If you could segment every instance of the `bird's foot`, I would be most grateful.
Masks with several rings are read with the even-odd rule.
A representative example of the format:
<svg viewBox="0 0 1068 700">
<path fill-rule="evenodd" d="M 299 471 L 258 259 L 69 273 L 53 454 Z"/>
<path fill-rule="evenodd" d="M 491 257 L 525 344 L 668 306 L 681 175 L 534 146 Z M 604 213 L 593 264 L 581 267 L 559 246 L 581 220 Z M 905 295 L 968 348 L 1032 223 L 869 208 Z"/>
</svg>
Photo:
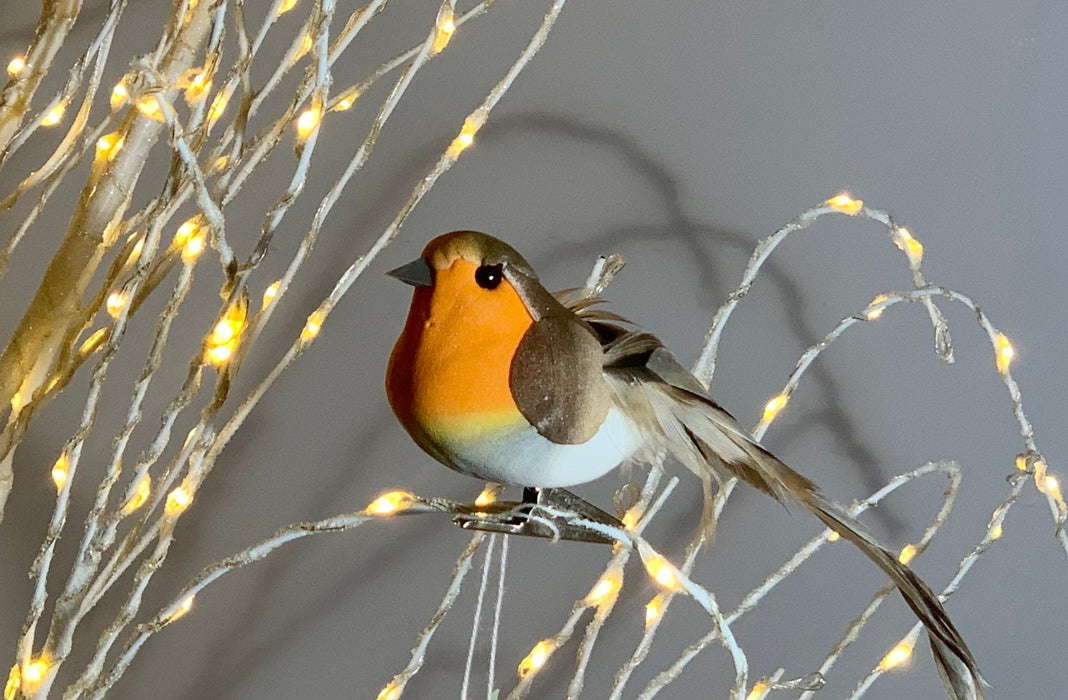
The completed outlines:
<svg viewBox="0 0 1068 700">
<path fill-rule="evenodd" d="M 571 492 L 561 488 L 540 488 L 524 487 L 522 502 L 497 502 L 492 512 L 480 512 L 455 517 L 454 522 L 462 528 L 553 539 L 613 544 L 618 540 L 604 530 L 623 529 L 623 522 Z"/>
</svg>

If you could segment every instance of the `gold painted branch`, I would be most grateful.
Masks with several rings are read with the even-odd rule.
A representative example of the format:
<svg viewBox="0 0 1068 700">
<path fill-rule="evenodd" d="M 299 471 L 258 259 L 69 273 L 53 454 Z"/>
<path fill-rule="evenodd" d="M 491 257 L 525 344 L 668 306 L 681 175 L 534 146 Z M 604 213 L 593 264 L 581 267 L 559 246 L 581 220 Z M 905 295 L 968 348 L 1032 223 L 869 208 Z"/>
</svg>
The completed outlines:
<svg viewBox="0 0 1068 700">
<path fill-rule="evenodd" d="M 22 402 L 29 399 L 46 380 L 61 343 L 80 316 L 83 297 L 101 262 L 113 243 L 105 233 L 110 225 L 121 220 L 149 153 L 159 135 L 162 124 L 140 113 L 134 113 L 124 121 L 126 132 L 122 137 L 123 147 L 114 156 L 108 168 L 91 173 L 73 214 L 66 234 L 48 267 L 40 286 L 0 358 L 0 407 L 12 406 L 7 427 L 14 427 L 13 416 Z M 199 3 L 183 17 L 172 15 L 169 26 L 174 28 L 173 40 L 158 69 L 159 80 L 166 85 L 174 85 L 180 76 L 192 66 L 208 35 L 212 3 Z M 18 441 L 18 432 L 6 428 L 0 436 L 0 521 L 13 480 L 12 456 Z"/>
<path fill-rule="evenodd" d="M 45 0 L 42 4 L 42 9 L 34 41 L 27 53 L 22 70 L 13 75 L 0 97 L 0 166 L 5 161 L 8 145 L 28 112 L 34 94 L 47 73 L 56 54 L 62 46 L 81 9 L 82 0 Z"/>
</svg>

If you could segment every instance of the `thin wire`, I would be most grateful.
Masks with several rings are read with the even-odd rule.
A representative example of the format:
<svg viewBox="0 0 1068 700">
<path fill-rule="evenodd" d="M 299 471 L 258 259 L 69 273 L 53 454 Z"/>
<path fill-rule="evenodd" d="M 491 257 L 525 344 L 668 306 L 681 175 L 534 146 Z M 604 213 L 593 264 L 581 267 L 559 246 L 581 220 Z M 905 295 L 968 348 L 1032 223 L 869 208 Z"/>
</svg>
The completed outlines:
<svg viewBox="0 0 1068 700">
<path fill-rule="evenodd" d="M 500 620 L 502 607 L 507 560 L 509 537 L 502 538 L 498 582 L 497 598 L 494 613 L 494 619 L 491 636 L 490 657 L 488 667 L 488 683 L 487 698 L 493 698 L 495 679 L 495 667 L 499 636 Z"/>
<path fill-rule="evenodd" d="M 480 584 L 472 625 L 472 632 L 465 667 L 461 693 L 461 700 L 467 700 L 471 673 L 473 665 L 474 652 L 479 630 L 481 614 L 484 602 L 485 592 L 487 588 L 492 559 L 493 549 L 498 538 L 496 533 L 490 536 L 485 556 Z"/>
</svg>

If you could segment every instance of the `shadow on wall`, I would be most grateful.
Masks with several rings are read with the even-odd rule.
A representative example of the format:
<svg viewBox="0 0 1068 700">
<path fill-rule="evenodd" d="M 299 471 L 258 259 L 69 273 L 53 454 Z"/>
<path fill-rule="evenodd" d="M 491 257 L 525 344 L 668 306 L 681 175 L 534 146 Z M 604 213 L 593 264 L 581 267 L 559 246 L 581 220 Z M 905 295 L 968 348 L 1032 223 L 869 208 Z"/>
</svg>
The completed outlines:
<svg viewBox="0 0 1068 700">
<path fill-rule="evenodd" d="M 711 312 L 718 307 L 740 278 L 741 270 L 731 270 L 727 279 L 720 279 L 709 243 L 717 244 L 749 255 L 756 243 L 752 235 L 729 231 L 692 218 L 685 210 L 677 177 L 629 135 L 592 122 L 547 112 L 525 112 L 492 119 L 478 135 L 483 146 L 521 135 L 544 134 L 546 142 L 569 141 L 582 148 L 612 152 L 645 180 L 662 201 L 666 222 L 661 226 L 642 226 L 615 228 L 560 246 L 542 260 L 531 260 L 537 271 L 551 270 L 554 260 L 575 256 L 592 260 L 597 256 L 609 253 L 628 241 L 677 240 L 685 246 L 694 267 L 696 282 Z M 819 362 L 808 370 L 808 380 L 817 383 L 831 408 L 821 414 L 799 417 L 792 430 L 799 431 L 817 422 L 840 440 L 836 449 L 856 465 L 867 493 L 881 488 L 891 473 L 864 444 L 862 428 L 842 408 L 841 392 L 832 371 Z M 389 179 L 382 182 L 364 213 L 353 212 L 337 220 L 378 221 L 385 210 L 391 218 L 397 203 L 440 155 L 440 144 L 434 143 L 417 150 Z M 774 256 L 763 266 L 763 279 L 777 288 L 791 326 L 787 330 L 805 347 L 822 337 L 824 331 L 811 327 L 806 320 L 804 294 L 797 282 L 778 265 Z M 339 273 L 369 242 L 362 236 L 327 238 L 335 244 L 326 257 L 337 262 Z M 892 537 L 904 531 L 903 524 L 890 507 L 872 514 Z M 312 307 L 329 291 L 333 275 L 326 274 L 308 293 L 301 306 Z M 790 439 L 790 428 L 785 431 L 783 440 Z M 772 234 L 760 231 L 760 237 Z"/>
<path fill-rule="evenodd" d="M 628 135 L 585 121 L 544 112 L 528 112 L 499 118 L 487 125 L 479 137 L 484 146 L 522 134 L 544 134 L 547 140 L 567 139 L 584 148 L 607 150 L 620 157 L 658 193 L 667 219 L 663 225 L 614 228 L 580 242 L 560 246 L 534 267 L 545 270 L 552 268 L 552 260 L 573 256 L 594 258 L 630 241 L 676 239 L 684 244 L 690 255 L 702 295 L 713 310 L 732 288 L 740 271 L 732 271 L 730 279 L 721 279 L 709 250 L 710 242 L 749 254 L 755 243 L 751 236 L 718 228 L 689 217 L 681 200 L 679 183 L 672 173 Z M 367 573 L 384 564 L 397 545 L 396 541 L 373 552 L 367 561 L 327 589 L 301 603 L 252 646 L 248 646 L 247 620 L 256 616 L 279 592 L 287 570 L 298 566 L 305 555 L 299 551 L 280 553 L 266 563 L 253 591 L 243 598 L 249 603 L 233 616 L 234 624 L 214 641 L 207 655 L 213 662 L 194 675 L 198 681 L 187 697 L 203 697 L 206 692 L 223 699 L 242 687 L 236 672 L 248 678 L 324 616 L 331 614 L 369 583 Z M 862 430 L 840 406 L 838 385 L 831 371 L 819 363 L 809 371 L 809 379 L 818 383 L 832 408 L 819 415 L 808 415 L 794 431 L 814 422 L 822 423 L 840 442 L 839 446 L 857 466 L 865 484 L 871 492 L 881 487 L 889 474 L 861 440 Z M 374 221 L 384 211 L 394 211 L 396 194 L 405 192 L 440 155 L 439 144 L 429 144 L 415 152 L 373 196 L 367 212 L 338 216 L 337 220 Z M 791 323 L 789 330 L 800 343 L 808 345 L 821 335 L 805 321 L 803 294 L 798 284 L 771 259 L 764 268 L 764 277 L 778 288 Z M 339 508 L 338 496 L 354 478 L 351 465 L 343 465 L 332 480 L 320 487 L 311 510 L 324 517 Z M 354 256 L 361 254 L 366 241 L 358 236 L 322 238 L 329 259 L 342 270 Z M 352 455 L 363 454 L 395 424 L 382 402 L 383 414 L 372 427 L 352 440 Z M 312 307 L 326 294 L 335 275 L 325 274 L 306 289 L 298 307 Z M 880 509 L 871 515 L 894 535 L 904 527 L 891 508 Z M 693 525 L 691 509 L 679 509 L 673 526 L 683 530 Z M 409 531 L 404 548 L 419 547 L 419 540 Z M 244 431 L 240 431 L 229 449 L 240 450 Z"/>
</svg>

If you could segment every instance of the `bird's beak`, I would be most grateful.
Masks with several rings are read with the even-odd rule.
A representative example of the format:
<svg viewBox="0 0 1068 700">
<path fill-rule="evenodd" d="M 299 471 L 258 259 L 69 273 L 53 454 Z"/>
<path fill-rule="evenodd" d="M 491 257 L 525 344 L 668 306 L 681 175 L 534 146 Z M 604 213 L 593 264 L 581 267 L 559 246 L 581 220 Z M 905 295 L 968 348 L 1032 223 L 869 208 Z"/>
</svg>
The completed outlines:
<svg viewBox="0 0 1068 700">
<path fill-rule="evenodd" d="M 409 263 L 387 272 L 386 274 L 408 284 L 415 286 L 432 286 L 433 282 L 433 277 L 431 268 L 423 258 L 419 258 Z"/>
</svg>

